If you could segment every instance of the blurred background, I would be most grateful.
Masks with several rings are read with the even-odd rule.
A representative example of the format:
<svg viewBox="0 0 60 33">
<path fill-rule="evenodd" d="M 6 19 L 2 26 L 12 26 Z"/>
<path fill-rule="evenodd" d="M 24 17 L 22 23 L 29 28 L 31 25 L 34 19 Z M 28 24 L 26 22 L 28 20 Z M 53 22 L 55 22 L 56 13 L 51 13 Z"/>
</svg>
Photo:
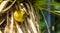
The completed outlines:
<svg viewBox="0 0 60 33">
<path fill-rule="evenodd" d="M 60 33 L 60 0 L 16 0 L 16 1 L 15 0 L 9 0 L 9 2 L 7 0 L 0 0 L 0 9 L 3 8 L 2 10 L 0 10 L 1 12 L 0 12 L 0 29 L 1 31 L 4 31 L 3 33 L 6 32 L 5 30 L 8 30 L 9 29 L 9 27 L 11 25 L 13 26 L 13 25 L 17 25 L 13 27 L 15 27 L 18 26 L 18 23 L 19 23 L 19 27 L 17 27 L 18 32 L 15 32 L 15 33 L 18 33 L 19 32 L 19 33 L 22 33 L 23 32 L 23 33 L 28 33 L 29 32 L 28 29 L 30 30 L 30 33 Z M 11 15 L 18 15 L 18 14 L 14 14 L 14 13 L 16 10 L 20 12 L 22 12 L 22 11 L 26 12 L 26 14 L 22 13 L 19 14 L 19 15 L 21 15 L 21 16 L 19 16 L 17 19 L 15 16 L 11 16 Z M 2 6 L 1 3 L 3 3 L 3 1 L 7 1 L 8 3 L 7 5 L 6 4 L 4 8 L 3 7 L 1 7 Z M 28 16 L 27 18 L 25 18 L 25 22 L 24 19 L 20 19 L 20 18 L 23 18 L 23 16 L 22 16 L 24 14 L 24 16 L 26 17 L 25 15 L 27 14 Z M 18 30 L 18 28 L 21 28 L 22 32 L 19 32 L 20 30 Z M 8 26 L 7 28 L 8 28 L 8 29 L 5 29 L 7 25 Z M 23 5 L 21 5 L 22 2 L 24 4 L 24 6 Z M 10 8 L 7 6 L 12 5 L 12 6 L 10 6 Z M 10 28 L 10 30 L 12 30 L 13 28 Z M 17 24 L 15 23 L 15 21 L 17 22 Z M 26 11 L 25 10 L 24 8 L 26 8 Z M 14 18 L 16 18 L 16 20 Z M 22 20 L 23 22 L 21 22 Z M 14 22 L 14 24 L 12 22 Z M 16 28 L 14 28 L 15 30 Z M 33 28 L 35 28 L 35 30 Z M 12 33 L 11 31 L 10 33 Z M 24 30 L 27 30 L 27 31 Z M 19 10 L 19 9 L 21 9 Z M 8 12 L 8 11 L 10 11 Z M 10 15 L 8 16 L 8 15 Z M 4 17 L 4 16 L 6 16 Z M 30 19 L 32 19 L 30 20 Z M 11 21 L 11 20 L 13 20 Z M 30 25 L 32 25 L 30 26 Z M 26 26 L 24 27 L 24 26 Z M 35 32 L 35 31 L 37 31 Z M 15 2 L 14 2 L 15 1 Z M 20 5 L 19 5 L 20 4 Z M 7 8 L 8 8 L 8 9 Z M 6 10 L 7 9 L 7 10 Z M 12 14 L 11 14 L 12 13 Z M 29 15 L 28 14 L 29 14 Z M 21 17 L 22 16 L 22 17 Z M 14 20 L 14 21 L 13 21 Z M 18 22 L 17 22 L 18 21 Z M 20 23 L 19 23 L 20 22 Z M 31 22 L 31 23 L 30 22 Z M 32 22 L 33 22 L 33 23 Z M 35 27 L 34 27 L 35 26 Z M 29 29 L 30 28 L 30 29 Z M 28 32 L 27 31 L 28 31 Z M 33 32 L 32 32 L 33 31 Z"/>
</svg>

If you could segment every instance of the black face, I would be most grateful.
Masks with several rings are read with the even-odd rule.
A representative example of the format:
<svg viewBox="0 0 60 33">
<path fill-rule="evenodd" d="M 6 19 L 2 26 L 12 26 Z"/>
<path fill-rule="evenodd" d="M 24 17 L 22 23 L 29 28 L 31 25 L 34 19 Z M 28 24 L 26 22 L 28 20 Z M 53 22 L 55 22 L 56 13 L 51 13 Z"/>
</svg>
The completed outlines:
<svg viewBox="0 0 60 33">
<path fill-rule="evenodd" d="M 55 1 L 60 3 L 60 0 L 55 0 Z"/>
</svg>

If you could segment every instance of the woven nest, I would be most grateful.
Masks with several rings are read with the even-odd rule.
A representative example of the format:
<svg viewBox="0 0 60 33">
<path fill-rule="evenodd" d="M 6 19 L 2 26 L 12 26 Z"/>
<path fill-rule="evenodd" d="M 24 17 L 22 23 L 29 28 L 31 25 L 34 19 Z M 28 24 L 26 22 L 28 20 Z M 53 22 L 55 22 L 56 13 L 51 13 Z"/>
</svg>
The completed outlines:
<svg viewBox="0 0 60 33">
<path fill-rule="evenodd" d="M 35 12 L 35 10 L 33 9 L 33 7 L 30 2 L 22 2 L 26 8 L 27 12 L 30 14 L 29 17 L 26 18 L 25 20 L 23 21 L 23 23 L 20 22 L 18 22 L 14 20 L 14 12 L 15 12 L 15 10 L 18 10 L 19 8 L 18 8 L 20 6 L 21 2 L 18 1 L 14 1 L 14 3 L 11 5 L 9 4 L 10 2 L 7 5 L 4 10 L 2 10 L 3 11 L 0 17 L 2 17 L 0 18 L 1 19 L 0 22 L 1 24 L 0 24 L 0 29 L 3 33 L 40 33 L 40 29 L 39 29 L 39 17 L 37 12 Z M 11 7 L 9 8 L 9 7 Z M 10 6 L 9 5 L 10 5 Z M 2 22 L 1 22 L 2 21 Z M 3 26 L 4 25 L 4 26 Z"/>
</svg>

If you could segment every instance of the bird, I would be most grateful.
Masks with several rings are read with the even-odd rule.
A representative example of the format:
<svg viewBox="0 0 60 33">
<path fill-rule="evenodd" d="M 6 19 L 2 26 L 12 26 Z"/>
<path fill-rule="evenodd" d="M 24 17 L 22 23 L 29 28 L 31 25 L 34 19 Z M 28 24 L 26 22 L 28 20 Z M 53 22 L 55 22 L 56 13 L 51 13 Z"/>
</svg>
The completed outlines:
<svg viewBox="0 0 60 33">
<path fill-rule="evenodd" d="M 24 11 L 24 8 L 19 9 L 21 10 L 16 10 L 14 13 L 14 19 L 18 22 L 23 22 L 27 17 L 28 14 L 29 16 L 29 13 Z"/>
</svg>

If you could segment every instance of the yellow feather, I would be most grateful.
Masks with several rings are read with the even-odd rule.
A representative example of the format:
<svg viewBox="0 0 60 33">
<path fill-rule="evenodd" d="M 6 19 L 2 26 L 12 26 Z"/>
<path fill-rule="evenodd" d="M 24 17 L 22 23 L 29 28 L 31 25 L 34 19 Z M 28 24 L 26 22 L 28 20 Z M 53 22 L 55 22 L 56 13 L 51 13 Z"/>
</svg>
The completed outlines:
<svg viewBox="0 0 60 33">
<path fill-rule="evenodd" d="M 23 22 L 24 21 L 23 14 L 24 16 L 25 12 L 19 12 L 15 11 L 14 14 L 14 19 L 19 22 Z"/>
</svg>

